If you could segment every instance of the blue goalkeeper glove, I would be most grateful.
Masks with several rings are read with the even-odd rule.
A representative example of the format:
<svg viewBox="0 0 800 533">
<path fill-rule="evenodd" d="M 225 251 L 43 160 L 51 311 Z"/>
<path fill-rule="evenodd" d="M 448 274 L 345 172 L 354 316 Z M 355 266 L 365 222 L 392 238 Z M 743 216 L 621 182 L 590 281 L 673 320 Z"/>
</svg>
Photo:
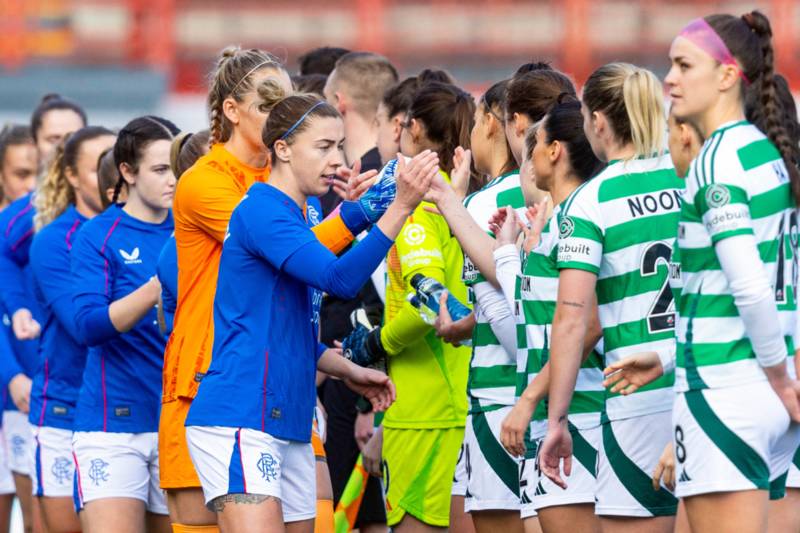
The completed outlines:
<svg viewBox="0 0 800 533">
<path fill-rule="evenodd" d="M 380 327 L 372 328 L 366 318 L 366 314 L 362 309 L 358 309 L 351 314 L 351 320 L 354 326 L 353 331 L 342 341 L 342 352 L 345 358 L 360 366 L 367 367 L 374 366 L 385 360 L 387 353 L 383 347 L 380 338 Z"/>
</svg>

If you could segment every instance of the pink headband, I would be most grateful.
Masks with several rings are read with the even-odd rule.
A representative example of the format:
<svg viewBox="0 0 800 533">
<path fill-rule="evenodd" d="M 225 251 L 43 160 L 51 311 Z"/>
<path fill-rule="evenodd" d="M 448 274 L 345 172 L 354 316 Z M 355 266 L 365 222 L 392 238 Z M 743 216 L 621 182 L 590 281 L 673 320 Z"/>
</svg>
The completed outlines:
<svg viewBox="0 0 800 533">
<path fill-rule="evenodd" d="M 751 83 L 721 38 L 704 18 L 697 18 L 685 26 L 679 35 L 695 44 L 717 61 L 722 64 L 736 66 L 739 70 L 740 75 L 747 86 Z"/>
</svg>

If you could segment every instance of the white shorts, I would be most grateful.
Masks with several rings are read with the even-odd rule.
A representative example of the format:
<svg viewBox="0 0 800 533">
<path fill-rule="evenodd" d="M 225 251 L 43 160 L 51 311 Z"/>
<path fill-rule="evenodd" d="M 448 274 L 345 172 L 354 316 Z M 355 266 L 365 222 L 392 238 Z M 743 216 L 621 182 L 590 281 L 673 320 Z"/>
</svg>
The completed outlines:
<svg viewBox="0 0 800 533">
<path fill-rule="evenodd" d="M 790 465 L 786 483 L 786 488 L 800 489 L 800 447 L 795 452 Z"/>
<path fill-rule="evenodd" d="M 525 486 L 532 488 L 527 491 L 529 502 L 526 506 L 526 512 L 522 514 L 524 519 L 532 508 L 537 511 L 547 507 L 582 504 L 595 504 L 597 451 L 601 435 L 601 427 L 597 426 L 589 429 L 579 429 L 570 424 L 570 431 L 573 443 L 572 470 L 570 476 L 566 477 L 567 489 L 561 489 L 546 476 L 541 474 L 538 455 L 521 473 Z M 544 438 L 540 438 L 536 447 L 540 451 Z"/>
<path fill-rule="evenodd" d="M 465 507 L 466 512 L 493 510 L 501 510 L 520 511 L 519 482 L 519 460 L 508 453 L 499 440 L 500 426 L 511 409 L 509 406 L 490 411 L 468 414 L 465 429 L 463 450 L 466 462 L 467 485 Z"/>
<path fill-rule="evenodd" d="M 14 494 L 16 491 L 15 485 L 12 473 L 7 464 L 7 459 L 8 455 L 5 441 L 2 430 L 0 430 L 0 495 L 7 494 Z"/>
<path fill-rule="evenodd" d="M 678 500 L 664 485 L 656 492 L 652 486 L 652 475 L 666 446 L 671 438 L 671 412 L 664 412 L 642 415 L 626 419 L 602 423 L 598 457 L 595 513 L 599 515 L 637 517 L 672 516 L 676 514 Z"/>
<path fill-rule="evenodd" d="M 73 431 L 49 427 L 42 427 L 31 425 L 32 443 L 30 450 L 30 471 L 33 472 L 32 479 L 32 492 L 34 496 L 43 497 L 72 497 L 74 486 L 73 478 L 75 470 L 72 449 Z"/>
<path fill-rule="evenodd" d="M 451 493 L 452 496 L 458 496 L 462 497 L 466 496 L 467 490 L 467 476 L 465 450 L 465 444 L 462 443 L 456 465 Z"/>
<path fill-rule="evenodd" d="M 13 473 L 29 476 L 31 475 L 30 462 L 30 451 L 33 446 L 30 425 L 28 421 L 28 415 L 18 411 L 4 411 L 2 421 L 4 438 L 6 443 L 8 467 Z"/>
<path fill-rule="evenodd" d="M 254 494 L 271 496 L 280 499 L 285 523 L 315 518 L 316 512 L 316 475 L 314 454 L 311 444 L 278 439 L 266 433 L 246 428 L 191 426 L 186 428 L 187 442 L 192 461 L 200 479 L 207 505 L 216 498 L 228 494 Z"/>
<path fill-rule="evenodd" d="M 156 432 L 139 433 L 75 432 L 73 436 L 73 455 L 76 466 L 76 481 L 75 499 L 76 509 L 82 509 L 86 503 L 96 500 L 115 497 L 140 499 L 145 502 L 147 511 L 158 514 L 168 514 L 164 493 L 159 487 L 158 436 Z"/>
<path fill-rule="evenodd" d="M 770 497 L 774 499 L 782 497 L 786 487 L 786 474 L 800 442 L 800 425 L 791 423 L 787 412 L 767 381 L 763 381 L 735 387 L 686 392 L 677 395 L 673 415 L 676 462 L 677 495 L 683 497 L 710 493 L 759 489 L 770 490 Z"/>
</svg>

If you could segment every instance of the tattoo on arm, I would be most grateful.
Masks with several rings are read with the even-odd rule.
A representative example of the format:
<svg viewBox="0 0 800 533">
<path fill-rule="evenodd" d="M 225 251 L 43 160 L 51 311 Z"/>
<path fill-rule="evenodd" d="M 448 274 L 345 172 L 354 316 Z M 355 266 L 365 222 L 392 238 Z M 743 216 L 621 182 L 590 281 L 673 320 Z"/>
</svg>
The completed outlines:
<svg viewBox="0 0 800 533">
<path fill-rule="evenodd" d="M 230 503 L 235 504 L 259 504 L 271 500 L 279 500 L 276 497 L 267 495 L 234 493 L 235 494 L 228 494 L 217 497 L 208 503 L 207 506 L 211 511 L 219 513 L 223 511 L 226 504 Z"/>
<path fill-rule="evenodd" d="M 567 301 L 561 301 L 558 303 L 560 303 L 564 305 L 573 307 L 582 308 L 584 307 L 584 304 L 582 303 Z"/>
</svg>

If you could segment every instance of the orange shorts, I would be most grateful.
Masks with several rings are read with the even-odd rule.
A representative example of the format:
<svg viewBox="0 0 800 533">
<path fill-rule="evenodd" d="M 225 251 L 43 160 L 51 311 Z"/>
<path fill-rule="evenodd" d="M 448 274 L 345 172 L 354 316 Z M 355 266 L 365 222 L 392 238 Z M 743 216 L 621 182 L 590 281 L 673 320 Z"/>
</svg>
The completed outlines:
<svg viewBox="0 0 800 533">
<path fill-rule="evenodd" d="M 159 452 L 160 485 L 162 489 L 200 488 L 201 484 L 190 457 L 187 445 L 186 436 L 185 420 L 192 401 L 186 397 L 161 404 L 158 442 Z"/>
</svg>

